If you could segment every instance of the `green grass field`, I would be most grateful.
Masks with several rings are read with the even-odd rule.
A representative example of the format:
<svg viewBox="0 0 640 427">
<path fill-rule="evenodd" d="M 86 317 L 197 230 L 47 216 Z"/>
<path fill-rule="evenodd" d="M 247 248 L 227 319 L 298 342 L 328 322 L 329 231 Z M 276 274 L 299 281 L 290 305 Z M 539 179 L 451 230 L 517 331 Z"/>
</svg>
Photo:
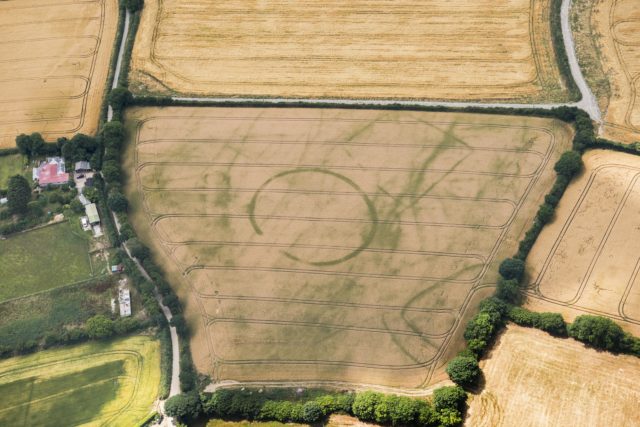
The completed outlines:
<svg viewBox="0 0 640 427">
<path fill-rule="evenodd" d="M 0 426 L 38 426 L 83 425 L 134 426 L 153 410 L 152 405 L 157 396 L 160 378 L 159 343 L 149 337 L 136 336 L 107 343 L 93 343 L 53 350 L 44 351 L 28 356 L 13 358 L 0 362 L 0 393 L 3 397 L 0 401 Z"/>
<path fill-rule="evenodd" d="M 92 276 L 91 263 L 88 254 L 88 246 L 87 237 L 78 234 L 69 222 L 66 222 L 24 233 L 20 233 L 0 241 L 0 277 L 2 278 L 0 286 L 0 302 L 5 300 L 30 294 L 87 279 Z"/>
<path fill-rule="evenodd" d="M 24 170 L 24 160 L 23 156 L 19 154 L 4 156 L 0 156 L 0 189 L 4 189 L 7 188 L 8 179 L 12 176 L 18 174 L 23 174 Z"/>
</svg>

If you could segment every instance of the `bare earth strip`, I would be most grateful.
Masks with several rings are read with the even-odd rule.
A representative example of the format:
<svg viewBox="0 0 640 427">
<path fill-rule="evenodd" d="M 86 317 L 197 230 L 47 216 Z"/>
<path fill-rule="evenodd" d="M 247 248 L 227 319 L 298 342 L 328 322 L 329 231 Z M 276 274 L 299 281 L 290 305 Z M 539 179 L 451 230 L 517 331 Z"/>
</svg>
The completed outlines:
<svg viewBox="0 0 640 427">
<path fill-rule="evenodd" d="M 555 221 L 544 228 L 527 260 L 527 273 L 530 283 L 527 307 L 537 311 L 560 311 L 569 321 L 579 314 L 592 313 L 610 317 L 635 334 L 640 334 L 640 228 L 637 223 L 640 212 L 640 157 L 597 149 L 584 155 L 586 170 L 578 180 L 571 184 L 558 206 Z"/>
<path fill-rule="evenodd" d="M 175 0 L 153 0 L 146 2 L 132 60 L 132 79 L 136 91 L 218 96 L 318 98 L 473 100 L 477 101 L 560 102 L 567 100 L 550 40 L 549 0 L 454 0 L 398 0 L 391 3 L 378 0 L 326 1 L 322 2 L 279 0 L 252 2 L 240 0 L 182 2 Z"/>
<path fill-rule="evenodd" d="M 575 340 L 555 338 L 541 331 L 509 325 L 490 354 L 488 359 L 480 363 L 486 379 L 486 384 L 481 394 L 474 397 L 470 402 L 470 407 L 465 425 L 471 427 L 511 427 L 574 426 L 589 427 L 638 425 L 637 403 L 640 398 L 640 391 L 637 386 L 637 379 L 640 375 L 640 359 L 630 356 L 619 356 L 586 348 Z"/>
<path fill-rule="evenodd" d="M 195 328 L 191 346 L 198 369 L 218 380 L 352 382 L 397 387 L 420 387 L 443 378 L 441 366 L 461 345 L 460 328 L 481 299 L 493 292 L 498 260 L 512 253 L 554 177 L 552 166 L 559 153 L 570 147 L 571 129 L 558 121 L 543 119 L 466 114 L 318 109 L 169 108 L 135 108 L 127 112 L 127 127 L 131 137 L 126 168 L 130 176 L 127 190 L 134 211 L 133 224 L 154 252 L 186 306 L 188 320 Z"/>
<path fill-rule="evenodd" d="M 576 35 L 577 53 L 582 68 L 590 85 L 598 95 L 600 106 L 604 113 L 604 137 L 628 143 L 640 141 L 640 9 L 636 0 L 577 0 L 573 17 L 573 29 Z"/>
<path fill-rule="evenodd" d="M 24 1 L 9 0 L 0 2 L 0 117 L 0 147 L 10 147 L 15 145 L 15 136 L 21 133 L 41 132 L 47 140 L 54 140 L 58 137 L 72 135 L 78 132 L 92 134 L 96 132 L 104 89 L 117 25 L 118 9 L 116 0 L 73 1 L 31 0 Z"/>
</svg>

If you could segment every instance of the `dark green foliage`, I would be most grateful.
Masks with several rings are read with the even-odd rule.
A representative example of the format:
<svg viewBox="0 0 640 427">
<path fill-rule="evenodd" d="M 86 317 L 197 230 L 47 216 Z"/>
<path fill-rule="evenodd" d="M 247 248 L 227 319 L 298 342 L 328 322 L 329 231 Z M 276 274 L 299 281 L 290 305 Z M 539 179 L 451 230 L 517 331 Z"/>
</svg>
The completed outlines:
<svg viewBox="0 0 640 427">
<path fill-rule="evenodd" d="M 521 326 L 538 328 L 552 335 L 559 336 L 566 336 L 567 332 L 567 324 L 559 313 L 550 313 L 546 312 L 540 313 L 532 312 L 520 307 L 511 307 L 508 312 L 508 319 Z"/>
<path fill-rule="evenodd" d="M 117 162 L 113 160 L 108 160 L 104 162 L 102 169 L 102 173 L 106 182 L 111 183 L 115 183 L 119 182 L 121 178 L 121 174 L 120 169 Z"/>
<path fill-rule="evenodd" d="M 82 160 L 89 160 L 96 152 L 101 150 L 101 146 L 95 138 L 82 134 L 76 134 L 69 140 L 64 140 L 59 142 L 61 155 L 64 157 L 67 162 L 76 162 Z"/>
<path fill-rule="evenodd" d="M 461 386 L 466 387 L 474 386 L 480 377 L 481 373 L 476 357 L 466 356 L 457 356 L 449 362 L 446 371 L 452 381 Z"/>
<path fill-rule="evenodd" d="M 108 97 L 108 101 L 112 108 L 117 111 L 121 111 L 132 99 L 131 94 L 126 88 L 122 87 L 118 87 L 111 90 Z"/>
<path fill-rule="evenodd" d="M 496 293 L 497 298 L 509 303 L 514 304 L 518 304 L 522 301 L 522 296 L 520 286 L 518 281 L 514 279 L 508 280 L 500 278 L 498 281 Z"/>
<path fill-rule="evenodd" d="M 181 337 L 186 338 L 189 336 L 189 331 L 188 326 L 184 318 L 181 314 L 176 314 L 178 315 L 173 315 L 173 316 L 170 322 L 170 325 L 175 327 L 177 332 Z"/>
<path fill-rule="evenodd" d="M 616 352 L 621 350 L 623 341 L 625 335 L 620 326 L 610 319 L 598 316 L 587 315 L 583 315 L 577 317 L 568 329 L 569 336 L 574 338 L 596 348 Z"/>
<path fill-rule="evenodd" d="M 355 396 L 351 393 L 346 393 L 342 394 L 329 394 L 323 395 L 315 399 L 319 405 L 322 411 L 325 416 L 334 413 L 342 412 L 346 413 L 350 413 L 353 403 Z"/>
<path fill-rule="evenodd" d="M 311 401 L 304 404 L 302 408 L 302 420 L 306 423 L 314 423 L 319 421 L 323 418 L 324 414 L 321 407 L 316 401 Z"/>
<path fill-rule="evenodd" d="M 143 262 L 150 257 L 150 253 L 149 249 L 145 246 L 136 238 L 134 238 L 126 242 L 128 248 L 132 256 L 136 258 L 141 262 Z"/>
<path fill-rule="evenodd" d="M 353 414 L 361 420 L 366 421 L 375 421 L 376 417 L 375 411 L 376 407 L 380 401 L 381 394 L 369 391 L 365 392 L 356 394 L 352 408 Z"/>
<path fill-rule="evenodd" d="M 440 387 L 434 391 L 433 400 L 434 409 L 439 412 L 445 409 L 454 409 L 463 412 L 466 402 L 466 392 L 459 386 Z"/>
<path fill-rule="evenodd" d="M 166 414 L 172 417 L 175 417 L 180 420 L 194 419 L 198 417 L 202 411 L 201 403 L 198 394 L 194 392 L 184 393 L 169 398 L 165 403 L 165 408 Z"/>
<path fill-rule="evenodd" d="M 50 149 L 45 142 L 42 137 L 39 133 L 32 133 L 31 135 L 21 134 L 16 137 L 16 145 L 20 153 L 30 158 L 40 155 L 49 153 Z"/>
<path fill-rule="evenodd" d="M 576 101 L 580 100 L 581 95 L 576 83 L 571 72 L 567 54 L 564 43 L 561 25 L 561 12 L 562 0 L 552 0 L 550 6 L 550 11 L 548 15 L 550 22 L 552 44 L 555 55 L 555 60 L 557 64 L 565 86 L 567 88 L 571 100 Z M 560 107 L 568 110 L 570 107 Z"/>
<path fill-rule="evenodd" d="M 180 368 L 179 377 L 181 390 L 184 392 L 187 392 L 195 389 L 196 386 L 197 376 L 195 369 L 192 362 L 190 350 L 188 344 L 181 340 L 180 357 Z"/>
<path fill-rule="evenodd" d="M 7 206 L 10 213 L 22 215 L 26 214 L 28 211 L 28 204 L 31 199 L 31 189 L 27 180 L 22 175 L 14 175 L 8 179 L 8 186 L 7 195 L 8 201 Z"/>
<path fill-rule="evenodd" d="M 125 135 L 124 127 L 120 121 L 112 121 L 105 124 L 102 128 L 101 132 L 104 143 L 105 149 L 112 149 L 118 151 L 122 148 L 123 143 Z"/>
<path fill-rule="evenodd" d="M 123 194 L 118 191 L 114 191 L 109 194 L 108 201 L 108 205 L 111 210 L 115 212 L 126 212 L 128 206 L 128 202 L 126 198 Z"/>
<path fill-rule="evenodd" d="M 502 277 L 508 280 L 513 279 L 520 281 L 524 273 L 525 268 L 524 261 L 520 259 L 516 258 L 507 258 L 500 264 L 499 268 L 499 272 Z"/>
<path fill-rule="evenodd" d="M 536 216 L 536 220 L 542 225 L 544 225 L 551 221 L 554 215 L 555 208 L 551 204 L 544 203 L 540 206 Z"/>
<path fill-rule="evenodd" d="M 565 151 L 561 156 L 554 166 L 554 170 L 560 175 L 570 178 L 582 170 L 583 164 L 580 153 L 576 151 Z"/>
<path fill-rule="evenodd" d="M 81 213 L 84 211 L 84 207 L 81 202 L 77 199 L 74 198 L 70 203 L 70 208 L 76 213 Z"/>
<path fill-rule="evenodd" d="M 503 325 L 507 308 L 505 303 L 495 298 L 490 298 L 481 302 L 480 307 L 480 312 L 469 321 L 464 333 L 464 337 L 467 342 L 468 348 L 477 355 L 482 355 L 484 351 L 495 335 L 495 334 Z"/>
<path fill-rule="evenodd" d="M 124 0 L 125 7 L 132 13 L 134 13 L 142 9 L 143 5 L 143 0 Z"/>
<path fill-rule="evenodd" d="M 108 338 L 114 335 L 115 329 L 114 322 L 110 319 L 103 315 L 97 315 L 87 320 L 86 325 L 86 330 L 87 334 L 90 338 L 97 339 L 103 339 Z"/>
</svg>

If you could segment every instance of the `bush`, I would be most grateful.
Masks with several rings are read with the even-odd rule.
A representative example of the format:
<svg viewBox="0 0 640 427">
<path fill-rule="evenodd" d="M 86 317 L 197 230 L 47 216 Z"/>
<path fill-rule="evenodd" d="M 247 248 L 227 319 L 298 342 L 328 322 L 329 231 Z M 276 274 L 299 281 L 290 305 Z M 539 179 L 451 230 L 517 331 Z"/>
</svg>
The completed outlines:
<svg viewBox="0 0 640 427">
<path fill-rule="evenodd" d="M 108 97 L 108 101 L 112 108 L 117 111 L 121 111 L 124 106 L 128 104 L 131 99 L 131 94 L 126 88 L 120 87 L 111 90 Z M 126 1 L 132 1 L 128 0 Z"/>
<path fill-rule="evenodd" d="M 113 160 L 109 160 L 104 162 L 102 170 L 103 175 L 105 180 L 110 183 L 116 183 L 120 181 L 121 177 L 121 173 L 117 162 Z"/>
<path fill-rule="evenodd" d="M 466 392 L 459 386 L 440 387 L 434 391 L 433 400 L 434 409 L 438 412 L 440 412 L 446 409 L 452 409 L 458 411 L 463 411 L 466 403 Z"/>
<path fill-rule="evenodd" d="M 577 317 L 574 322 L 568 328 L 569 337 L 570 336 L 591 346 L 600 349 L 612 351 L 618 351 L 622 349 L 622 345 L 625 335 L 621 327 L 611 320 L 600 316 L 583 315 Z"/>
<path fill-rule="evenodd" d="M 457 356 L 449 362 L 446 371 L 452 381 L 461 386 L 466 387 L 475 385 L 480 377 L 481 373 L 478 363 L 475 357 L 465 356 Z"/>
<path fill-rule="evenodd" d="M 109 195 L 107 203 L 109 207 L 112 211 L 120 213 L 121 212 L 126 212 L 128 206 L 128 202 L 126 198 L 122 193 L 118 192 L 113 192 Z"/>
<path fill-rule="evenodd" d="M 580 153 L 573 151 L 567 151 L 562 154 L 559 160 L 555 163 L 554 170 L 560 175 L 570 178 L 582 170 L 583 164 Z"/>
<path fill-rule="evenodd" d="M 381 397 L 381 394 L 370 391 L 359 393 L 357 393 L 352 406 L 352 411 L 355 416 L 364 421 L 376 421 L 376 407 L 380 401 Z"/>
<path fill-rule="evenodd" d="M 318 403 L 314 401 L 311 401 L 304 404 L 302 408 L 302 421 L 306 423 L 314 423 L 319 421 L 324 415 L 322 409 Z"/>
<path fill-rule="evenodd" d="M 31 189 L 27 180 L 22 175 L 14 175 L 8 179 L 8 188 L 7 195 L 8 201 L 7 206 L 10 213 L 23 215 L 28 212 L 28 204 L 31 199 Z"/>
<path fill-rule="evenodd" d="M 497 287 L 496 296 L 500 299 L 507 302 L 514 304 L 519 304 L 522 299 L 521 291 L 518 280 L 513 279 L 509 280 L 503 279 L 499 279 Z"/>
<path fill-rule="evenodd" d="M 134 13 L 142 9 L 143 5 L 143 0 L 125 0 L 124 3 L 126 8 L 132 13 Z"/>
<path fill-rule="evenodd" d="M 554 213 L 555 210 L 553 206 L 547 203 L 543 203 L 540 207 L 536 215 L 536 219 L 541 225 L 545 225 L 553 219 Z"/>
<path fill-rule="evenodd" d="M 93 339 L 103 339 L 108 338 L 114 335 L 115 331 L 114 322 L 110 319 L 103 315 L 97 315 L 93 317 L 88 319 L 86 323 L 86 331 L 88 336 Z"/>
<path fill-rule="evenodd" d="M 552 335 L 559 336 L 566 336 L 567 332 L 567 326 L 561 314 L 557 313 L 552 313 L 544 312 L 538 314 L 538 320 L 535 326 L 540 329 Z"/>
<path fill-rule="evenodd" d="M 190 393 L 183 393 L 169 398 L 165 403 L 165 410 L 166 414 L 172 417 L 175 417 L 180 420 L 191 419 L 197 418 L 202 411 L 201 403 L 198 394 L 194 392 Z"/>
<path fill-rule="evenodd" d="M 507 258 L 500 264 L 499 268 L 499 272 L 502 277 L 508 280 L 513 279 L 520 281 L 524 275 L 525 265 L 523 260 L 515 258 Z"/>
</svg>

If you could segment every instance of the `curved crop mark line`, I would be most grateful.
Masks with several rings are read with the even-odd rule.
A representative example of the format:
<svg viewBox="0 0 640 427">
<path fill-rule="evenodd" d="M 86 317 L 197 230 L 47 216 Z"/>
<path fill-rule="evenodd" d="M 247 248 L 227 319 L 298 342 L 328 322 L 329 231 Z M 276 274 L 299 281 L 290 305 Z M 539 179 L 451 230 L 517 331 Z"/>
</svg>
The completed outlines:
<svg viewBox="0 0 640 427">
<path fill-rule="evenodd" d="M 295 261 L 301 262 L 316 266 L 329 266 L 339 264 L 355 257 L 368 247 L 373 240 L 375 236 L 378 225 L 378 219 L 376 210 L 374 205 L 365 192 L 353 181 L 347 177 L 327 169 L 319 168 L 297 168 L 292 170 L 284 171 L 275 175 L 264 182 L 254 194 L 249 204 L 247 209 L 249 216 L 249 220 L 256 234 L 260 235 L 264 234 L 255 218 L 274 218 L 267 216 L 264 217 L 255 215 L 255 208 L 262 190 L 275 180 L 290 175 L 305 173 L 317 173 L 327 175 L 335 178 L 347 184 L 357 191 L 361 196 L 367 207 L 370 225 L 369 230 L 363 237 L 360 245 L 356 249 L 340 258 L 324 261 L 312 261 L 304 260 L 287 251 L 282 251 L 284 255 Z M 295 217 L 289 217 L 290 220 Z"/>
<path fill-rule="evenodd" d="M 622 318 L 627 319 L 633 319 L 625 313 L 625 307 L 631 290 L 633 286 L 637 279 L 638 275 L 640 272 L 640 258 L 638 258 L 633 271 L 623 293 L 623 295 L 619 303 L 618 308 L 618 313 Z"/>
</svg>

